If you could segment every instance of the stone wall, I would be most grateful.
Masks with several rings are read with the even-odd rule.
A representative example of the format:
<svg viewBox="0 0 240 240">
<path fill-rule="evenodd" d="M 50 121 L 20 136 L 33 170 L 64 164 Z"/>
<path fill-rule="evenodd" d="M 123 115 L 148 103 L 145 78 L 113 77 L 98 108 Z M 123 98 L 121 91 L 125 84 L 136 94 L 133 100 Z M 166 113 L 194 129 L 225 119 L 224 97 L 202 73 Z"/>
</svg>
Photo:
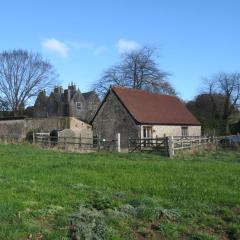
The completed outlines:
<svg viewBox="0 0 240 240">
<path fill-rule="evenodd" d="M 72 117 L 68 118 L 70 119 L 70 124 L 69 128 L 74 131 L 80 134 L 82 138 L 92 138 L 93 136 L 92 126 L 84 122 Z"/>
<path fill-rule="evenodd" d="M 140 126 L 136 125 L 136 124 L 122 104 L 113 92 L 110 92 L 105 101 L 99 110 L 92 123 L 93 127 L 93 134 L 98 136 L 102 139 L 106 139 L 108 141 L 115 140 L 117 133 L 121 133 L 121 148 L 128 148 L 128 141 L 129 137 L 136 138 L 140 137 Z"/>
<path fill-rule="evenodd" d="M 27 135 L 30 131 L 34 130 L 37 132 L 50 132 L 53 130 L 59 130 L 68 129 L 72 127 L 73 127 L 73 131 L 74 130 L 77 130 L 77 127 L 74 128 L 76 125 L 79 127 L 78 130 L 83 136 L 90 137 L 92 136 L 92 130 L 91 126 L 81 121 L 74 118 L 64 117 L 53 117 L 51 118 L 35 118 L 31 119 L 13 120 L 0 121 L 0 138 L 3 140 L 21 140 L 25 139 Z"/>
<path fill-rule="evenodd" d="M 182 134 L 181 126 L 177 125 L 176 126 L 166 125 L 153 125 L 153 138 L 159 137 L 163 137 L 164 135 L 169 136 L 181 136 Z M 201 136 L 201 126 L 187 126 L 188 128 L 188 135 L 191 136 Z M 143 125 L 141 128 L 142 135 L 143 137 Z"/>
<path fill-rule="evenodd" d="M 77 117 L 82 119 L 85 120 L 86 120 L 87 109 L 86 108 L 86 101 L 83 96 L 80 92 L 76 92 L 76 93 L 72 99 L 70 100 L 69 105 L 69 116 Z M 79 110 L 77 107 L 77 102 L 80 103 L 81 106 Z"/>
<path fill-rule="evenodd" d="M 88 122 L 90 122 L 94 116 L 100 104 L 100 101 L 98 95 L 94 92 L 87 98 L 86 105 L 86 113 L 87 111 L 86 120 Z"/>
</svg>

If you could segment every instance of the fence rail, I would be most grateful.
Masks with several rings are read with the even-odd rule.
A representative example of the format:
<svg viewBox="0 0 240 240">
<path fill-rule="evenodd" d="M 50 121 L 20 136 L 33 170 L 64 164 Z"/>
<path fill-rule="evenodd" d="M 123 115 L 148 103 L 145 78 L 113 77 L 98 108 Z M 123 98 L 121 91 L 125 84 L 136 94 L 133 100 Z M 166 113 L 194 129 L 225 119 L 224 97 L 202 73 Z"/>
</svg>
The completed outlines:
<svg viewBox="0 0 240 240">
<path fill-rule="evenodd" d="M 33 135 L 33 142 L 40 145 L 50 147 L 56 147 L 65 149 L 70 147 L 76 149 L 76 148 L 81 149 L 89 150 L 93 149 L 97 149 L 100 148 L 99 143 L 99 139 L 97 138 L 78 137 L 70 136 L 72 137 L 66 136 L 50 136 L 50 134 L 48 133 L 36 133 L 34 137 Z"/>
<path fill-rule="evenodd" d="M 167 154 L 168 148 L 168 138 L 166 137 L 162 137 L 164 138 L 145 138 L 141 139 L 135 138 L 129 138 L 129 152 L 140 151 L 156 151 L 160 152 L 164 154 Z"/>
<path fill-rule="evenodd" d="M 205 146 L 216 145 L 225 137 L 210 137 L 188 136 L 185 137 L 181 136 L 175 136 L 173 137 L 152 138 L 146 139 L 147 138 L 141 139 L 142 138 L 134 139 L 130 138 L 129 141 L 129 152 L 140 151 L 157 151 L 165 155 L 167 155 L 171 157 L 175 155 L 178 151 L 191 149 L 198 148 L 202 148 Z"/>
<path fill-rule="evenodd" d="M 33 134 L 33 143 L 38 144 L 42 146 L 49 147 L 53 148 L 54 147 L 62 149 L 81 150 L 86 150 L 101 151 L 99 150 L 115 151 L 117 147 L 117 139 L 111 140 L 100 139 L 99 137 L 93 137 L 91 138 L 79 136 L 80 137 L 68 136 L 52 136 L 48 133 L 37 133 Z"/>
<path fill-rule="evenodd" d="M 172 157 L 181 151 L 204 148 L 211 146 L 217 146 L 220 141 L 222 147 L 230 147 L 234 146 L 234 140 L 233 136 L 223 137 L 212 137 L 186 136 L 187 137 L 180 136 L 170 136 L 172 137 L 150 138 L 129 138 L 128 145 L 128 152 L 144 151 L 153 152 L 157 152 L 163 155 Z M 101 139 L 98 137 L 94 137 L 90 138 L 79 136 L 80 137 L 70 136 L 52 136 L 48 133 L 33 133 L 33 142 L 47 147 L 54 147 L 66 150 L 85 150 L 98 151 L 102 150 L 111 151 L 121 151 L 120 144 L 120 134 L 117 134 L 116 139 L 110 140 Z M 238 138 L 240 145 L 240 136 L 236 136 Z M 235 138 L 235 143 L 237 140 Z"/>
<path fill-rule="evenodd" d="M 174 154 L 180 150 L 190 150 L 196 148 L 201 148 L 207 146 L 213 145 L 217 145 L 222 138 L 223 140 L 223 137 L 199 137 L 194 136 L 184 137 L 175 136 L 173 137 L 169 137 L 168 143 L 169 141 L 169 155 L 170 157 L 176 155 Z"/>
</svg>

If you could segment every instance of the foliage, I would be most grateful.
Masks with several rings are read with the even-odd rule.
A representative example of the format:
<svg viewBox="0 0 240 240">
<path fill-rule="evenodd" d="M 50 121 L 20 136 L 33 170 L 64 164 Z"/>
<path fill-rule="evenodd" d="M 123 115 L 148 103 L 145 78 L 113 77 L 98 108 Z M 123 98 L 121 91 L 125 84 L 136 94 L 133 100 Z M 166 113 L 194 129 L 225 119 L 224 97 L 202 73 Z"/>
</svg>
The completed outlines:
<svg viewBox="0 0 240 240">
<path fill-rule="evenodd" d="M 69 239 L 74 240 L 80 239 L 85 240 L 91 240 L 89 239 L 99 240 L 110 239 L 111 234 L 110 236 L 109 230 L 105 222 L 104 216 L 103 213 L 95 209 L 90 209 L 86 207 L 81 205 L 79 208 L 77 213 L 71 216 L 71 218 L 70 222 L 71 222 L 69 234 Z"/>
<path fill-rule="evenodd" d="M 211 96 L 208 94 L 200 94 L 195 97 L 195 99 L 186 103 L 187 108 L 193 113 L 193 115 L 197 117 L 198 119 L 202 124 L 202 126 L 204 134 L 206 134 L 215 135 L 213 134 L 219 135 L 223 134 L 225 131 L 225 124 L 223 118 L 225 96 L 219 94 L 215 94 Z M 214 105 L 211 99 L 212 98 L 213 98 L 215 103 L 216 103 L 216 108 L 214 111 Z"/>
</svg>

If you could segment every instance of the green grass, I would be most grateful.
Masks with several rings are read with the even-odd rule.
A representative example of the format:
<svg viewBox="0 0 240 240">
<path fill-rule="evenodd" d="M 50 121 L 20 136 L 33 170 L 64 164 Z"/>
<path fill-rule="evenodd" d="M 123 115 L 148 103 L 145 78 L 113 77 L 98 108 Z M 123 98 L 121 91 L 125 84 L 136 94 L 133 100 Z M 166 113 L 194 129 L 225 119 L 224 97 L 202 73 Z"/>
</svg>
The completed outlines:
<svg viewBox="0 0 240 240">
<path fill-rule="evenodd" d="M 92 153 L 86 154 L 62 153 L 40 149 L 29 145 L 0 145 L 0 239 L 26 239 L 31 233 L 32 239 L 68 239 L 69 221 L 72 215 L 77 214 L 81 211 L 93 211 L 93 218 L 99 213 L 104 222 L 111 231 L 111 239 L 235 239 L 240 239 L 240 153 L 227 151 L 203 152 L 193 156 L 180 156 L 174 159 L 170 159 L 151 154 L 136 154 Z"/>
</svg>

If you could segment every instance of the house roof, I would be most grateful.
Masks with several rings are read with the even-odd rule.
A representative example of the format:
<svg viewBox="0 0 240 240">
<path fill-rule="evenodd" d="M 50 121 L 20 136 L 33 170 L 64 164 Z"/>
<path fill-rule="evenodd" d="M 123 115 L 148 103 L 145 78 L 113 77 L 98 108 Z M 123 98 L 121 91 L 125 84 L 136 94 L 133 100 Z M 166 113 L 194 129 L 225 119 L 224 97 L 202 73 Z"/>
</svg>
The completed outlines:
<svg viewBox="0 0 240 240">
<path fill-rule="evenodd" d="M 94 92 L 95 91 L 91 91 L 83 93 L 82 94 L 84 97 L 86 101 Z"/>
<path fill-rule="evenodd" d="M 131 115 L 138 123 L 143 124 L 151 124 L 180 125 L 200 125 L 200 123 L 191 113 L 186 107 L 178 98 L 174 96 L 170 96 L 156 93 L 152 93 L 147 91 L 120 87 L 112 87 L 112 90 Z"/>
</svg>

